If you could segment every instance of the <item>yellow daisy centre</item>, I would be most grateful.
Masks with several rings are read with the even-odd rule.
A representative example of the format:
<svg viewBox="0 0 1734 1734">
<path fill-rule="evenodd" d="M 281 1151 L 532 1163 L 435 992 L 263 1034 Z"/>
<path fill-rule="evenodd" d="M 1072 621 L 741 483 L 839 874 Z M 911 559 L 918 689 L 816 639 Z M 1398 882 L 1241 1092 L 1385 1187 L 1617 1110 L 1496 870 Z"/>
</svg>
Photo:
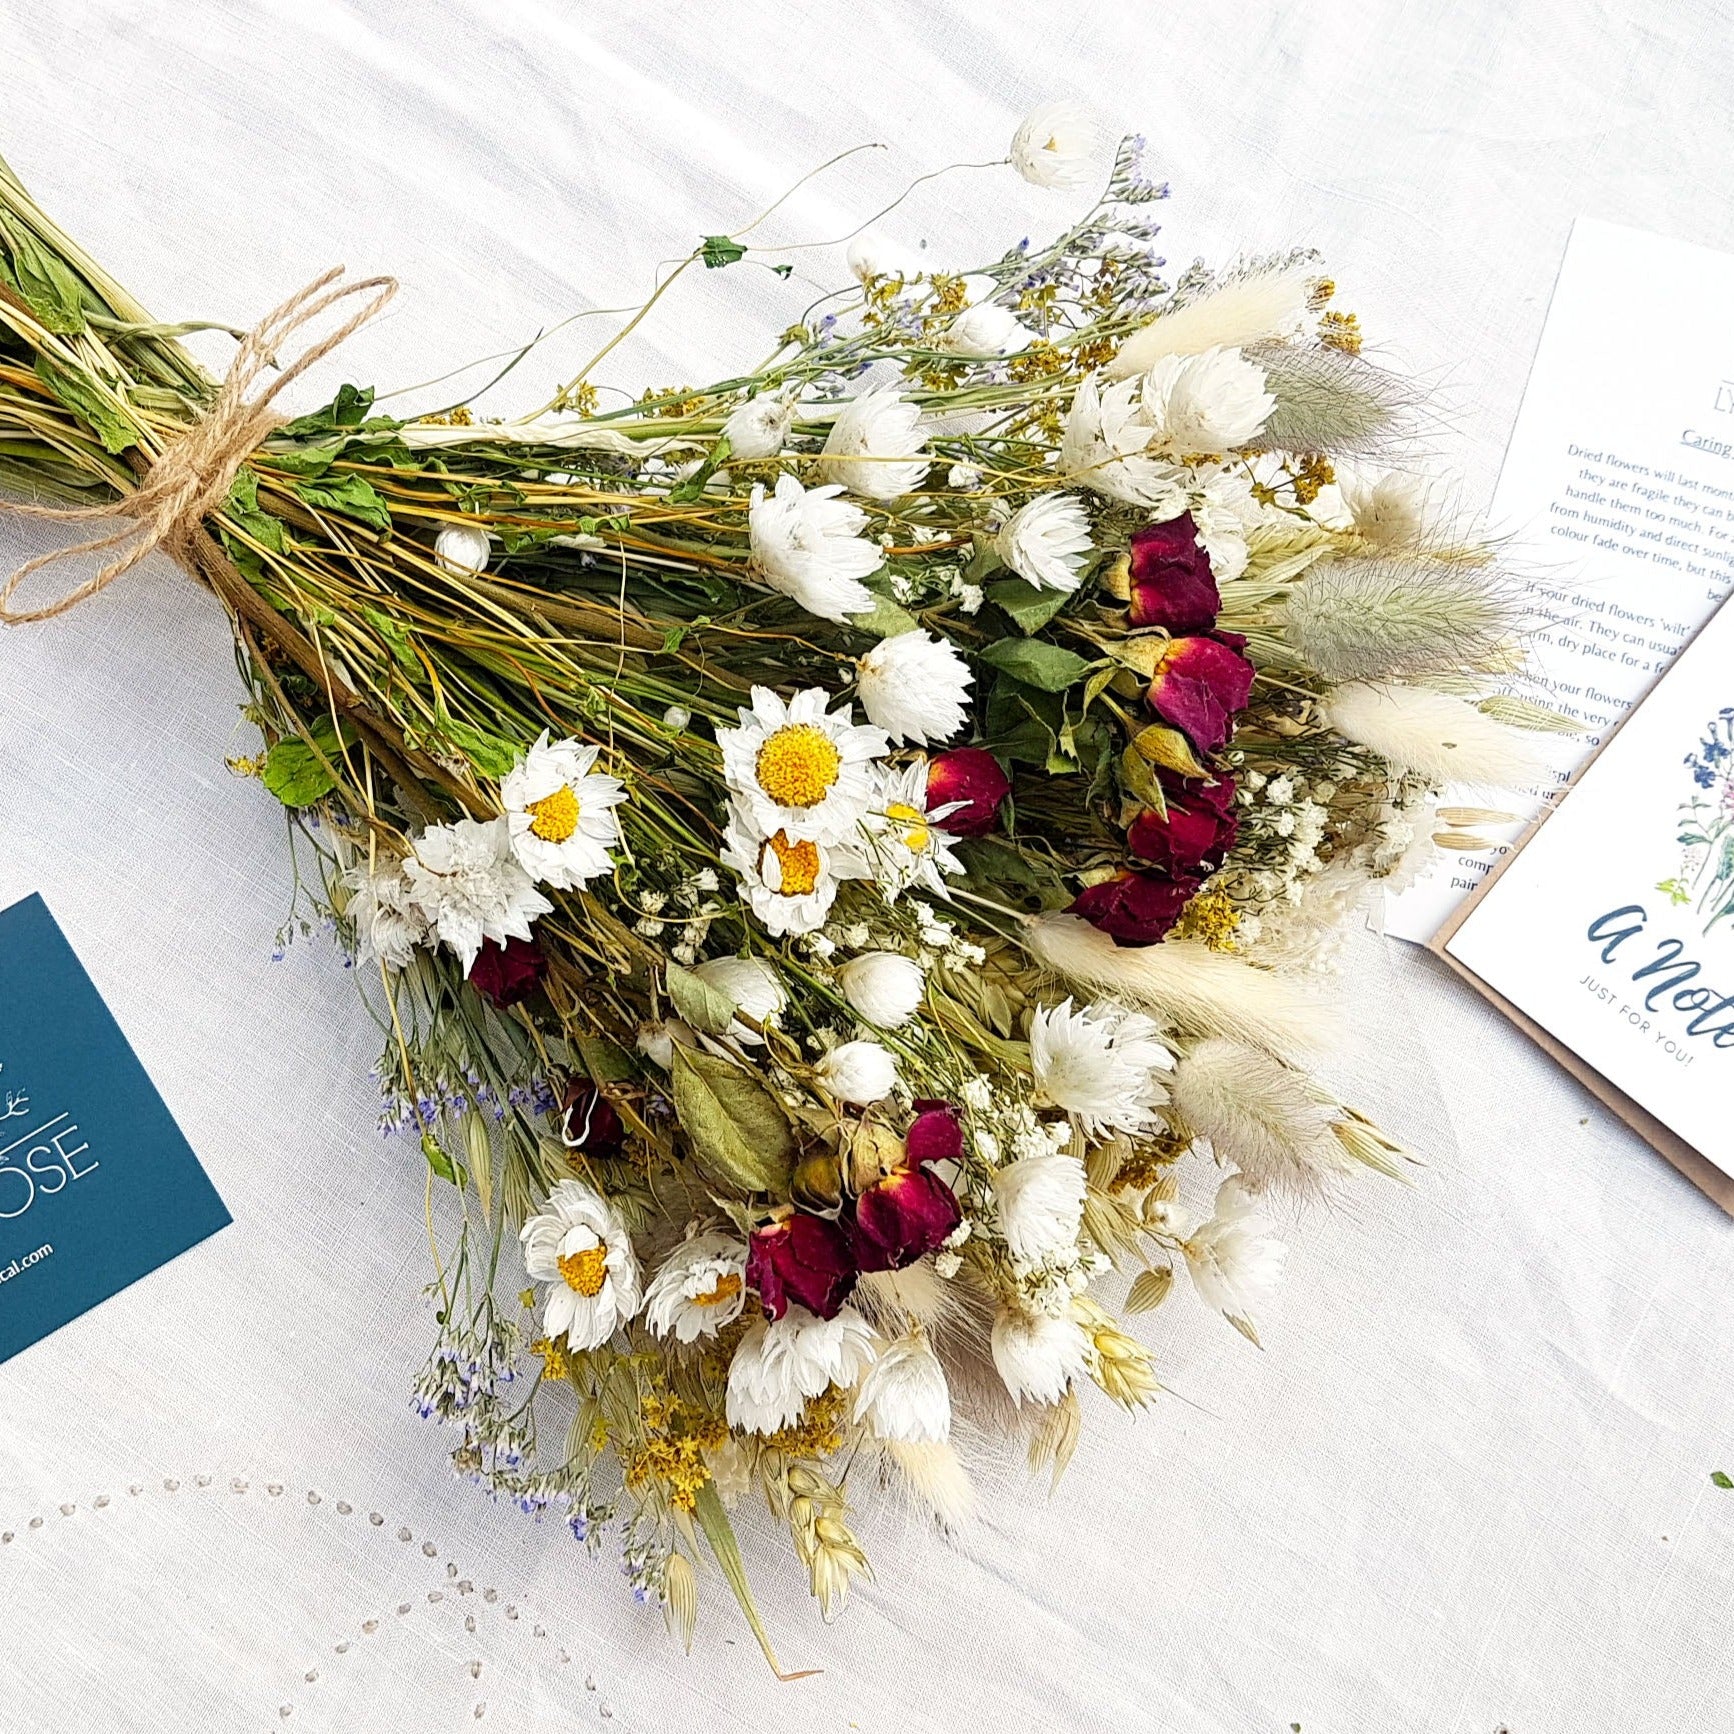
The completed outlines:
<svg viewBox="0 0 1734 1734">
<path fill-rule="evenodd" d="M 530 830 L 538 839 L 557 844 L 569 840 L 576 831 L 580 814 L 580 806 L 575 792 L 569 785 L 563 784 L 548 796 L 526 803 L 525 811 L 531 818 Z"/>
<path fill-rule="evenodd" d="M 766 847 L 774 854 L 780 869 L 780 895 L 799 896 L 811 893 L 816 888 L 821 868 L 818 846 L 809 839 L 791 843 L 784 832 L 780 830 L 767 840 Z"/>
<path fill-rule="evenodd" d="M 592 1298 L 600 1292 L 606 1277 L 606 1248 L 601 1243 L 573 1254 L 558 1258 L 558 1270 L 568 1287 L 587 1298 Z"/>
<path fill-rule="evenodd" d="M 838 747 L 822 730 L 809 724 L 791 724 L 774 731 L 760 747 L 755 762 L 755 774 L 761 790 L 781 807 L 809 809 L 822 801 L 837 781 L 843 761 Z"/>
<path fill-rule="evenodd" d="M 922 853 L 928 848 L 931 838 L 925 815 L 914 807 L 904 803 L 890 803 L 886 809 L 886 816 L 898 824 L 902 841 L 912 853 Z"/>
<path fill-rule="evenodd" d="M 714 1286 L 704 1293 L 691 1297 L 691 1304 L 697 1307 L 706 1308 L 721 1305 L 741 1292 L 743 1280 L 739 1273 L 725 1272 L 719 1276 Z"/>
</svg>

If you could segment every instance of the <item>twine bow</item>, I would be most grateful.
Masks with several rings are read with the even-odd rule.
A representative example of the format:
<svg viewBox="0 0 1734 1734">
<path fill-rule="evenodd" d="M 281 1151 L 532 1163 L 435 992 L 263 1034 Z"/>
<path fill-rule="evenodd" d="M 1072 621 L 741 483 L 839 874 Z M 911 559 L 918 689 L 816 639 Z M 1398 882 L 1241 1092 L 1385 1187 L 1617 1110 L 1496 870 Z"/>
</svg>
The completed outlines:
<svg viewBox="0 0 1734 1734">
<path fill-rule="evenodd" d="M 385 275 L 339 284 L 346 267 L 337 266 L 319 276 L 268 314 L 243 337 L 225 379 L 206 413 L 161 448 L 134 491 L 120 500 L 95 506 L 66 508 L 20 504 L 5 507 L 27 517 L 73 522 L 119 517 L 134 520 L 114 533 L 48 552 L 21 564 L 0 588 L 0 621 L 11 626 L 59 617 L 108 586 L 159 547 L 178 554 L 204 519 L 227 499 L 238 470 L 262 441 L 287 419 L 272 404 L 284 387 L 329 355 L 380 312 L 396 293 L 397 281 Z M 94 575 L 52 603 L 33 610 L 14 609 L 10 604 L 19 587 L 33 572 L 65 560 L 119 549 Z M 364 294 L 370 298 L 337 329 L 311 346 L 254 397 L 247 395 L 267 370 L 280 368 L 276 352 L 286 341 L 340 302 Z"/>
</svg>

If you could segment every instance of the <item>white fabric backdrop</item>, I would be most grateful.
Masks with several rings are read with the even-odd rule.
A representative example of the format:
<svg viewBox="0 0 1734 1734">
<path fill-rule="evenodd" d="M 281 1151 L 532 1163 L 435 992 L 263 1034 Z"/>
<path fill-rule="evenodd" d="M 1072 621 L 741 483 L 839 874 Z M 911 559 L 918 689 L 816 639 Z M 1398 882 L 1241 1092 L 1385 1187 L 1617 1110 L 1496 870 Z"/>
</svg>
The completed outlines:
<svg viewBox="0 0 1734 1734">
<path fill-rule="evenodd" d="M 0 902 L 44 890 L 232 1209 L 236 1226 L 0 1370 L 0 1726 L 9 1729 L 742 1729 L 1154 1728 L 1185 1733 L 1685 1734 L 1734 1722 L 1725 1625 L 1734 1588 L 1734 1500 L 1708 1477 L 1734 1458 L 1730 1223 L 1424 957 L 1366 935 L 1355 942 L 1354 1030 L 1335 1077 L 1432 1161 L 1415 1191 L 1370 1183 L 1345 1210 L 1299 1222 L 1290 1286 L 1261 1356 L 1180 1296 L 1149 1325 L 1173 1394 L 1134 1427 L 1102 1406 L 1056 1499 L 1008 1485 L 971 1541 L 953 1549 L 879 1523 L 881 1579 L 824 1633 L 779 1546 L 753 1546 L 763 1601 L 788 1665 L 824 1664 L 821 1679 L 776 1686 L 714 1585 L 691 1661 L 562 1530 L 495 1509 L 447 1477 L 442 1436 L 413 1418 L 405 1388 L 428 1343 L 417 1157 L 371 1134 L 373 1032 L 322 939 L 269 961 L 289 893 L 280 819 L 222 760 L 241 744 L 226 629 L 214 603 L 158 563 L 60 623 L 0 640 Z M 843 146 L 880 139 L 784 208 L 777 239 L 841 235 L 926 167 L 994 156 L 1033 100 L 1071 91 L 1146 134 L 1173 186 L 1170 258 L 1317 243 L 1370 329 L 1453 394 L 1465 494 L 1487 498 L 1571 217 L 1582 210 L 1725 246 L 1734 32 L 1722 0 L 1229 3 L 665 3 L 408 0 L 0 0 L 0 150 L 57 217 L 161 316 L 249 320 L 331 261 L 400 274 L 406 293 L 304 396 L 347 376 L 391 387 L 506 347 L 572 310 L 637 301 L 659 262 L 744 219 Z M 629 387 L 711 376 L 760 353 L 806 292 L 743 268 L 694 280 L 607 373 Z M 932 182 L 883 226 L 944 263 L 984 257 L 1070 207 L 999 172 Z M 590 319 L 555 338 L 491 402 L 531 401 L 608 327 Z M 6 562 L 52 538 L 0 524 Z"/>
</svg>

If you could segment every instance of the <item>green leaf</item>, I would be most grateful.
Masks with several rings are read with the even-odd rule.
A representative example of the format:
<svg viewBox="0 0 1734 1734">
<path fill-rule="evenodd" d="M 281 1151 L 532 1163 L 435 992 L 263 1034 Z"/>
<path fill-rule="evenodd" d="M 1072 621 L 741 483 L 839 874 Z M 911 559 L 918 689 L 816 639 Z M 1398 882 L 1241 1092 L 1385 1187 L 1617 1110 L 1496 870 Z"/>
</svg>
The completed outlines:
<svg viewBox="0 0 1734 1734">
<path fill-rule="evenodd" d="M 1714 1485 L 1725 1490 L 1734 1488 L 1734 1481 L 1724 1472 L 1719 1470 L 1712 1473 L 1711 1478 Z"/>
<path fill-rule="evenodd" d="M 259 508 L 257 497 L 258 479 L 255 473 L 244 467 L 237 474 L 224 510 L 236 529 L 273 553 L 282 554 L 286 551 L 285 526 L 281 520 Z"/>
<path fill-rule="evenodd" d="M 920 623 L 916 618 L 890 599 L 875 595 L 874 606 L 870 611 L 850 616 L 850 623 L 854 628 L 882 639 L 896 636 L 917 629 Z"/>
<path fill-rule="evenodd" d="M 46 356 L 39 356 L 35 365 L 36 374 L 60 403 L 85 421 L 109 453 L 120 453 L 138 444 L 137 434 L 131 422 L 121 410 L 92 383 L 72 370 L 60 366 Z"/>
<path fill-rule="evenodd" d="M 697 1164 L 715 1183 L 745 1192 L 787 1193 L 796 1149 L 795 1137 L 780 1103 L 754 1074 L 718 1056 L 676 1044 L 673 1053 L 673 1092 L 676 1111 L 690 1141 Z"/>
<path fill-rule="evenodd" d="M 268 451 L 262 455 L 271 468 L 285 475 L 311 478 L 323 475 L 343 450 L 340 442 L 321 445 L 306 446 L 287 451 Z"/>
<path fill-rule="evenodd" d="M 298 483 L 295 488 L 297 495 L 312 506 L 334 511 L 355 519 L 382 533 L 388 533 L 393 526 L 390 511 L 384 499 L 365 477 L 355 474 L 346 474 L 334 480 L 309 480 Z"/>
<path fill-rule="evenodd" d="M 50 251 L 40 246 L 30 232 L 0 223 L 0 233 L 11 255 L 11 280 L 44 329 L 57 334 L 72 335 L 85 331 L 84 290 L 76 274 Z"/>
<path fill-rule="evenodd" d="M 724 436 L 719 438 L 696 470 L 669 492 L 668 499 L 671 504 L 692 503 L 700 498 L 714 473 L 727 459 L 731 451 L 731 442 Z"/>
<path fill-rule="evenodd" d="M 319 410 L 293 420 L 279 430 L 279 436 L 299 439 L 340 429 L 359 428 L 366 422 L 367 411 L 372 407 L 375 394 L 373 388 L 361 388 L 345 383 L 339 390 L 334 400 Z M 396 425 L 387 418 L 375 418 L 377 423 Z"/>
<path fill-rule="evenodd" d="M 438 1143 L 430 1132 L 423 1132 L 421 1139 L 421 1148 L 430 1168 L 437 1177 L 459 1186 L 463 1184 L 458 1167 L 450 1156 Z"/>
<path fill-rule="evenodd" d="M 586 1071 L 593 1081 L 601 1083 L 625 1080 L 633 1076 L 635 1069 L 632 1061 L 624 1049 L 605 1036 L 577 1033 L 572 1038 L 580 1053 Z"/>
<path fill-rule="evenodd" d="M 1082 678 L 1091 665 L 1088 660 L 1065 648 L 1042 640 L 1003 639 L 991 644 L 978 654 L 983 662 L 1022 683 L 1050 693 L 1063 692 Z"/>
<path fill-rule="evenodd" d="M 413 677 L 419 677 L 424 669 L 411 647 L 408 631 L 401 623 L 377 609 L 362 608 L 362 615 L 390 648 L 395 660 L 405 673 Z"/>
<path fill-rule="evenodd" d="M 1035 586 L 1020 578 L 1002 579 L 986 587 L 986 598 L 1004 611 L 1025 634 L 1034 634 L 1049 622 L 1066 604 L 1070 593 Z"/>
<path fill-rule="evenodd" d="M 704 265 L 709 269 L 720 268 L 737 262 L 745 256 L 748 249 L 725 235 L 703 236 L 701 255 Z"/>
<path fill-rule="evenodd" d="M 446 739 L 469 759 L 472 765 L 485 776 L 500 779 L 512 770 L 517 761 L 518 753 L 514 744 L 453 718 L 446 717 L 441 720 L 440 729 Z"/>
<path fill-rule="evenodd" d="M 259 774 L 264 785 L 286 808 L 301 808 L 314 804 L 336 786 L 333 777 L 313 748 L 299 738 L 286 738 L 269 747 Z"/>
<path fill-rule="evenodd" d="M 678 1016 L 694 1029 L 715 1036 L 724 1033 L 733 1021 L 737 1006 L 730 996 L 692 971 L 671 962 L 666 969 L 666 985 Z"/>
<path fill-rule="evenodd" d="M 716 1561 L 774 1674 L 784 1682 L 809 1677 L 811 1670 L 787 1675 L 781 1669 L 751 1591 L 742 1553 L 714 1482 L 707 1479 L 696 1492 L 694 1515 Z"/>
</svg>

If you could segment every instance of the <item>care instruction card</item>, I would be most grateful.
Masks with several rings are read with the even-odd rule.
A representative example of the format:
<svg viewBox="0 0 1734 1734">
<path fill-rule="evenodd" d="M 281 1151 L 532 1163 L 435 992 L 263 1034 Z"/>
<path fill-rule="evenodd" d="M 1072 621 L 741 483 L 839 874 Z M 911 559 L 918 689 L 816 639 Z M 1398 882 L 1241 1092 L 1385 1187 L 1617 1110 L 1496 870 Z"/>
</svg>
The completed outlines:
<svg viewBox="0 0 1734 1734">
<path fill-rule="evenodd" d="M 0 1361 L 4 1361 L 207 1237 L 230 1221 L 229 1214 L 40 896 L 33 896 L 0 911 Z"/>
</svg>

